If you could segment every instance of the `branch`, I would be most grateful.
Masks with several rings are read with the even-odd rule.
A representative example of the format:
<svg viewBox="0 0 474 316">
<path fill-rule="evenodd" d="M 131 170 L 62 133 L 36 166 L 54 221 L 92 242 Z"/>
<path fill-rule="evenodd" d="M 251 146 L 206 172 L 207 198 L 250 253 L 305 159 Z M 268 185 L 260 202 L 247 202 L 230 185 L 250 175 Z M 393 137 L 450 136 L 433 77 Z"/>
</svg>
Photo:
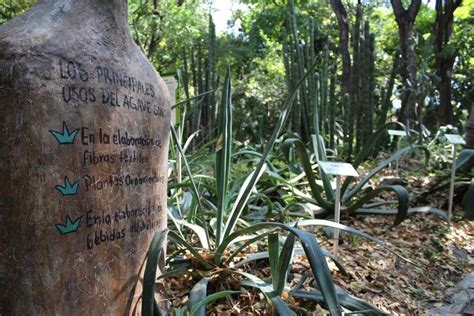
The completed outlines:
<svg viewBox="0 0 474 316">
<path fill-rule="evenodd" d="M 462 0 L 448 0 L 445 6 L 445 12 L 444 14 L 448 16 L 452 16 L 454 12 L 459 6 L 462 2 Z"/>
<path fill-rule="evenodd" d="M 394 11 L 395 15 L 397 19 L 402 18 L 405 14 L 405 10 L 403 7 L 401 0 L 391 0 L 392 7 Z"/>
<path fill-rule="evenodd" d="M 414 21 L 419 10 L 421 5 L 421 0 L 412 0 L 408 9 L 407 16 L 408 14 L 408 19 L 413 22 L 415 22 Z"/>
<path fill-rule="evenodd" d="M 342 4 L 341 0 L 331 0 L 330 3 L 336 15 L 337 19 L 340 22 L 338 23 L 343 23 L 347 25 L 347 12 L 345 9 L 344 5 Z"/>
</svg>

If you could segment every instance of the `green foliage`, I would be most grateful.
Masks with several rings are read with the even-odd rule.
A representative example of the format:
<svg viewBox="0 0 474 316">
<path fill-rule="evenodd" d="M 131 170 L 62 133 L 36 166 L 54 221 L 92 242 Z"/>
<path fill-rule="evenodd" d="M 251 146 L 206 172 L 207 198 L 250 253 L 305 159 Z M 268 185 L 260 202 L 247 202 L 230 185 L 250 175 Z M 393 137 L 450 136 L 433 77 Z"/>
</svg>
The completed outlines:
<svg viewBox="0 0 474 316">
<path fill-rule="evenodd" d="M 286 292 L 291 295 L 325 303 L 333 315 L 341 314 L 342 309 L 369 314 L 384 314 L 373 306 L 346 293 L 334 285 L 326 260 L 331 254 L 320 246 L 316 236 L 288 222 L 294 217 L 313 217 L 313 209 L 307 205 L 311 202 L 325 209 L 324 216 L 333 211 L 335 195 L 330 178 L 318 169 L 318 160 L 328 160 L 326 143 L 336 158 L 341 150 L 349 160 L 353 157 L 356 169 L 388 141 L 383 136 L 393 113 L 393 102 L 400 98 L 398 32 L 391 8 L 348 4 L 349 20 L 353 26 L 352 49 L 353 74 L 351 95 L 343 95 L 340 80 L 337 25 L 329 6 L 321 1 L 275 1 L 246 0 L 252 5 L 248 11 L 237 12 L 234 18 L 241 21 L 241 33 L 217 35 L 205 1 L 151 1 L 129 0 L 129 24 L 134 40 L 161 73 L 179 72 L 181 86 L 179 108 L 183 114 L 181 126 L 171 127 L 173 145 L 170 157 L 176 167 L 168 188 L 172 195 L 169 207 L 170 226 L 175 226 L 168 236 L 177 246 L 177 251 L 169 255 L 167 262 L 171 269 L 159 278 L 188 273 L 198 281 L 191 293 L 188 307 L 173 310 L 176 315 L 204 315 L 206 303 L 239 293 L 230 289 L 211 294 L 208 285 L 232 274 L 244 278 L 240 285 L 259 288 L 277 313 L 288 315 L 295 314 L 281 297 Z M 366 184 L 391 162 L 420 150 L 427 151 L 419 145 L 408 145 L 379 163 L 359 180 L 347 177 L 341 189 L 347 213 L 396 215 L 394 225 L 399 224 L 412 211 L 432 211 L 441 216 L 446 215 L 431 208 L 409 209 L 408 191 L 400 186 L 385 186 L 373 189 Z M 453 39 L 444 53 L 457 55 L 453 80 L 454 105 L 457 116 L 462 119 L 473 98 L 473 0 L 465 0 L 455 14 Z M 433 57 L 431 34 L 434 10 L 424 5 L 415 24 L 417 53 L 422 60 L 417 79 L 422 89 L 418 94 L 420 107 L 435 111 L 437 99 L 432 86 Z M 144 315 L 158 315 L 160 311 L 154 299 L 157 265 L 161 263 L 166 232 L 155 235 L 149 250 L 145 270 L 142 308 Z M 244 264 L 232 266 L 233 261 L 249 245 L 266 243 L 266 253 L 247 257 L 248 261 L 267 257 L 272 276 L 271 281 L 261 279 L 243 270 Z M 290 289 L 292 259 L 295 253 L 306 254 L 320 292 L 305 292 L 296 287 Z M 32 0 L 0 0 L 0 25 L 32 6 Z M 363 233 L 342 225 L 326 221 L 311 220 L 298 222 L 299 227 L 310 225 L 337 228 L 368 239 L 384 246 L 381 242 Z M 384 192 L 391 192 L 397 196 L 397 209 L 380 211 L 372 208 L 385 202 L 368 203 Z M 470 181 L 464 199 L 465 210 L 472 216 L 474 183 Z M 472 151 L 464 150 L 457 160 L 458 170 L 472 155 Z M 290 121 L 289 131 L 298 133 L 286 135 L 286 141 L 281 144 L 280 135 Z M 291 162 L 289 166 L 281 157 L 282 148 Z M 222 95 L 219 103 L 215 96 L 216 90 Z M 332 255 L 332 260 L 344 271 L 339 262 Z M 219 78 L 225 78 L 220 91 Z M 278 101 L 287 96 L 283 106 Z M 227 64 L 235 70 L 230 74 Z M 268 223 L 267 219 L 281 221 Z"/>
<path fill-rule="evenodd" d="M 151 243 L 147 255 L 147 260 L 143 280 L 142 309 L 143 315 L 154 316 L 161 315 L 159 308 L 155 300 L 155 287 L 157 267 L 164 267 L 164 247 L 166 243 L 168 230 L 160 231 L 155 234 Z"/>
<path fill-rule="evenodd" d="M 474 88 L 473 84 L 474 72 L 474 30 L 472 26 L 474 23 L 474 0 L 463 0 L 460 7 L 454 12 L 454 30 L 452 39 L 449 46 L 450 47 L 457 52 L 458 60 L 455 64 L 455 67 L 453 77 L 453 97 L 455 104 L 459 105 L 462 109 L 469 110 L 470 107 L 474 98 Z"/>
<path fill-rule="evenodd" d="M 129 24 L 132 35 L 136 43 L 153 63 L 160 73 L 174 72 L 182 67 L 179 53 L 182 52 L 184 47 L 189 47 L 193 43 L 203 40 L 208 32 L 208 18 L 202 1 L 151 1 L 129 0 Z"/>
<path fill-rule="evenodd" d="M 425 153 L 426 164 L 429 158 L 429 150 L 423 146 L 411 145 L 400 149 L 387 159 L 380 163 L 356 184 L 350 187 L 351 183 L 355 180 L 353 177 L 347 177 L 344 182 L 341 189 L 341 202 L 347 206 L 346 213 L 351 214 L 375 197 L 386 191 L 395 193 L 398 199 L 398 212 L 393 225 L 399 225 L 406 217 L 408 213 L 409 201 L 409 196 L 407 190 L 403 187 L 397 185 L 393 186 L 383 186 L 376 189 L 363 192 L 364 188 L 368 181 L 392 162 L 412 151 L 416 149 L 423 150 Z M 307 149 L 303 141 L 297 138 L 290 138 L 285 141 L 283 147 L 287 157 L 293 145 L 295 145 L 298 156 L 305 174 L 314 199 L 314 203 L 326 210 L 332 212 L 335 207 L 335 192 L 328 177 L 319 167 L 318 171 L 322 182 L 322 187 L 317 181 L 313 171 L 313 164 Z M 386 124 L 374 133 L 356 157 L 354 161 L 353 165 L 356 169 L 366 158 L 370 151 L 391 124 Z M 320 161 L 326 160 L 325 150 L 321 140 L 318 138 L 314 141 L 313 154 L 316 159 L 316 164 Z"/>
<path fill-rule="evenodd" d="M 22 13 L 30 7 L 37 1 L 34 0 L 0 0 L 0 25 L 5 23 L 17 15 L 21 14 Z"/>
<path fill-rule="evenodd" d="M 215 177 L 193 175 L 183 149 L 178 146 L 187 170 L 191 185 L 182 187 L 191 187 L 194 198 L 203 202 L 195 218 L 196 225 L 171 217 L 178 230 L 169 232 L 170 239 L 174 241 L 178 247 L 186 249 L 188 259 L 175 261 L 176 255 L 172 256 L 168 262 L 171 268 L 176 264 L 176 269 L 172 269 L 161 277 L 171 276 L 182 273 L 206 276 L 196 284 L 191 292 L 190 309 L 194 312 L 201 314 L 205 313 L 202 302 L 207 302 L 214 298 L 232 294 L 232 290 L 208 295 L 207 286 L 211 280 L 219 280 L 216 274 L 223 276 L 235 274 L 245 277 L 240 285 L 256 287 L 261 290 L 277 314 L 288 315 L 294 314 L 281 297 L 288 288 L 288 279 L 297 238 L 303 247 L 299 249 L 307 256 L 322 298 L 333 315 L 341 315 L 340 297 L 348 309 L 361 307 L 363 303 L 352 297 L 337 293 L 332 277 L 326 262 L 326 257 L 331 255 L 321 247 L 313 234 L 296 228 L 296 224 L 290 224 L 259 222 L 252 224 L 245 221 L 242 216 L 245 205 L 254 197 L 265 197 L 253 192 L 268 163 L 268 176 L 276 171 L 275 165 L 267 161 L 273 146 L 291 113 L 291 106 L 301 85 L 312 71 L 312 67 L 299 81 L 284 103 L 278 122 L 262 154 L 247 150 L 231 156 L 232 133 L 231 110 L 231 88 L 229 71 L 224 82 L 218 116 L 218 137 L 216 151 Z M 273 281 L 270 283 L 242 270 L 239 266 L 231 266 L 232 260 L 248 246 L 267 238 L 269 262 Z M 257 165 L 251 174 L 244 180 L 233 184 L 230 180 L 232 157 L 243 155 L 251 155 L 257 157 Z M 381 242 L 363 233 L 343 225 L 327 221 L 301 221 L 300 226 L 314 225 L 336 228 L 367 238 L 383 246 Z M 205 186 L 211 196 L 198 192 L 200 186 L 193 180 L 211 178 L 211 186 Z M 199 248 L 193 245 L 184 228 L 197 235 L 203 248 Z M 289 234 L 281 248 L 279 230 L 286 230 Z M 175 143 L 179 144 L 174 128 L 172 128 Z M 390 188 L 401 195 L 399 188 Z M 239 193 L 235 197 L 236 187 L 240 187 Z M 212 195 L 217 199 L 217 205 L 212 201 Z M 361 163 L 363 158 L 357 157 L 356 162 Z M 211 226 L 215 227 L 213 231 L 206 232 Z M 368 150 L 360 151 L 367 156 Z M 210 217 L 209 225 L 205 224 Z M 376 142 L 376 137 L 370 145 Z"/>
</svg>

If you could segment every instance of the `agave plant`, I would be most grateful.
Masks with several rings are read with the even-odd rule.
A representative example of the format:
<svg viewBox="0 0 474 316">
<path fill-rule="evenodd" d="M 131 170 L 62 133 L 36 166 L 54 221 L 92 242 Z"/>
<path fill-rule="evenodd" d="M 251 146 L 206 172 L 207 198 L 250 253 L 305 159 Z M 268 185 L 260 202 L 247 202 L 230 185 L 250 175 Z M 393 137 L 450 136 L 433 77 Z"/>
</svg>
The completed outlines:
<svg viewBox="0 0 474 316">
<path fill-rule="evenodd" d="M 345 212 L 348 214 L 356 213 L 365 204 L 384 192 L 393 192 L 396 196 L 398 200 L 398 211 L 397 209 L 394 225 L 400 224 L 407 217 L 409 206 L 409 195 L 407 190 L 403 187 L 399 185 L 387 185 L 381 186 L 375 189 L 365 190 L 366 185 L 371 179 L 392 162 L 411 152 L 422 150 L 425 154 L 425 164 L 429 159 L 429 151 L 425 146 L 409 144 L 411 145 L 398 150 L 388 158 L 381 162 L 357 182 L 355 177 L 347 177 L 341 187 L 341 201 L 346 207 Z M 335 207 L 335 191 L 328 176 L 318 167 L 318 172 L 322 185 L 318 183 L 317 179 L 313 170 L 314 165 L 321 161 L 326 161 L 327 159 L 323 141 L 320 135 L 316 134 L 312 136 L 312 156 L 308 151 L 307 147 L 300 138 L 295 137 L 286 139 L 282 146 L 288 158 L 291 147 L 296 147 L 297 156 L 300 161 L 308 182 L 311 192 L 312 198 L 306 200 L 319 206 L 325 210 L 318 215 L 326 216 L 332 213 Z M 387 128 L 394 124 L 400 126 L 408 133 L 404 125 L 397 123 L 387 123 L 376 131 L 371 137 L 355 158 L 352 165 L 357 169 L 368 156 L 380 137 L 385 133 Z M 314 163 L 312 162 L 311 157 L 315 158 Z M 385 216 L 388 212 L 382 212 Z"/>
<path fill-rule="evenodd" d="M 188 307 L 174 310 L 176 314 L 185 313 L 192 315 L 205 315 L 205 304 L 219 298 L 238 293 L 229 289 L 208 295 L 208 283 L 218 277 L 222 278 L 229 275 L 237 275 L 245 279 L 241 284 L 256 287 L 262 291 L 276 312 L 282 315 L 295 315 L 281 296 L 287 288 L 288 272 L 291 266 L 293 251 L 303 252 L 307 257 L 319 288 L 318 300 L 323 300 L 332 315 L 340 315 L 344 309 L 355 310 L 360 306 L 337 291 L 325 259 L 332 256 L 320 246 L 315 236 L 296 227 L 296 223 L 286 224 L 271 222 L 263 222 L 252 225 L 241 220 L 241 216 L 245 206 L 251 198 L 255 185 L 265 170 L 268 156 L 287 118 L 297 90 L 290 94 L 284 103 L 277 125 L 255 169 L 243 182 L 236 197 L 229 195 L 229 184 L 231 156 L 231 92 L 230 75 L 228 71 L 224 84 L 222 100 L 219 109 L 219 122 L 215 174 L 217 201 L 214 218 L 208 222 L 205 216 L 205 207 L 210 205 L 199 191 L 183 149 L 180 145 L 176 131 L 172 128 L 173 139 L 182 157 L 190 182 L 188 186 L 193 193 L 197 210 L 195 217 L 196 221 L 192 223 L 182 218 L 171 218 L 177 229 L 167 232 L 167 236 L 177 244 L 178 251 L 169 255 L 168 260 L 169 271 L 160 275 L 160 278 L 185 274 L 201 278 L 191 291 Z M 273 279 L 270 283 L 244 271 L 241 265 L 232 267 L 231 262 L 248 246 L 264 239 L 268 240 L 270 263 Z M 166 231 L 156 235 L 150 247 L 144 278 L 143 307 L 143 315 L 159 315 L 160 311 L 153 297 L 158 262 L 163 253 L 163 244 L 166 239 Z M 361 232 L 343 225 L 323 220 L 300 221 L 300 226 L 311 225 L 330 227 L 356 234 L 384 246 L 381 242 Z M 289 234 L 280 252 L 277 232 L 283 230 Z M 189 232 L 195 233 L 200 242 L 199 246 L 191 242 Z M 302 248 L 294 249 L 296 238 L 301 242 Z M 216 222 L 214 231 L 210 229 L 212 221 Z M 180 255 L 187 251 L 187 256 Z"/>
</svg>

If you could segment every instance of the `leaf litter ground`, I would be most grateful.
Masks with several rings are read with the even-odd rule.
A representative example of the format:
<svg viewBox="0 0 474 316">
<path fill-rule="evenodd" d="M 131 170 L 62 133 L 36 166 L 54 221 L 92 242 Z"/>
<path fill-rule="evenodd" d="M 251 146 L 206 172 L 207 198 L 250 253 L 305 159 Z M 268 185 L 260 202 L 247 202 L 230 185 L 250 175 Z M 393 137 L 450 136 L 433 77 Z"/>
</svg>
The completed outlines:
<svg viewBox="0 0 474 316">
<path fill-rule="evenodd" d="M 446 294 L 448 289 L 455 287 L 457 282 L 474 269 L 474 222 L 464 220 L 459 209 L 454 215 L 452 228 L 448 229 L 446 222 L 434 214 L 413 214 L 397 227 L 391 228 L 393 218 L 384 216 L 362 215 L 342 219 L 341 223 L 363 231 L 382 241 L 392 249 L 416 263 L 418 268 L 397 258 L 382 248 L 362 238 L 344 235 L 338 253 L 338 259 L 348 273 L 344 276 L 332 262 L 328 260 L 336 284 L 351 294 L 368 302 L 380 309 L 394 315 L 427 315 L 429 309 L 450 303 L 451 297 Z M 240 286 L 238 277 L 222 274 L 210 283 L 210 292 L 228 289 L 243 291 L 239 294 L 219 301 L 207 307 L 207 315 L 272 315 L 272 309 L 266 302 L 264 296 L 256 290 Z M 166 280 L 169 297 L 175 307 L 186 304 L 192 287 L 198 280 L 190 276 L 181 276 Z M 328 314 L 323 305 L 288 296 L 286 292 L 283 297 L 298 315 L 321 315 Z M 304 256 L 297 256 L 294 260 L 290 276 L 293 280 L 291 286 L 295 285 L 302 276 L 309 273 L 309 277 L 303 284 L 303 289 L 315 290 L 316 286 L 311 274 L 309 264 Z M 262 260 L 247 264 L 243 267 L 245 271 L 270 281 L 270 272 L 267 261 Z M 447 204 L 446 193 L 438 193 L 429 195 L 424 204 L 442 208 Z M 322 246 L 332 251 L 332 241 L 327 239 L 322 229 L 315 229 L 315 233 Z M 236 261 L 241 260 L 248 252 L 264 251 L 264 245 L 246 249 L 242 257 L 236 257 Z M 421 181 L 414 177 L 409 180 L 411 186 L 415 189 L 421 185 Z"/>
</svg>

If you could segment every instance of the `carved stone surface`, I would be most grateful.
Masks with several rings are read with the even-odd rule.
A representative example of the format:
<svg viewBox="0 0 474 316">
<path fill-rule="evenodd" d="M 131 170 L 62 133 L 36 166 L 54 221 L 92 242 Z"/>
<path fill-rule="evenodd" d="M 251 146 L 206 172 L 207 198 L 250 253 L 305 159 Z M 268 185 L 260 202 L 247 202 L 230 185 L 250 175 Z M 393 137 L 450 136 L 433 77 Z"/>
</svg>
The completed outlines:
<svg viewBox="0 0 474 316">
<path fill-rule="evenodd" d="M 164 83 L 131 38 L 127 23 L 127 5 L 125 0 L 42 0 L 33 8 L 0 28 L 0 315 L 123 315 L 133 313 L 141 293 L 141 275 L 147 249 L 154 233 L 166 227 L 168 133 L 170 116 L 170 99 Z"/>
</svg>

